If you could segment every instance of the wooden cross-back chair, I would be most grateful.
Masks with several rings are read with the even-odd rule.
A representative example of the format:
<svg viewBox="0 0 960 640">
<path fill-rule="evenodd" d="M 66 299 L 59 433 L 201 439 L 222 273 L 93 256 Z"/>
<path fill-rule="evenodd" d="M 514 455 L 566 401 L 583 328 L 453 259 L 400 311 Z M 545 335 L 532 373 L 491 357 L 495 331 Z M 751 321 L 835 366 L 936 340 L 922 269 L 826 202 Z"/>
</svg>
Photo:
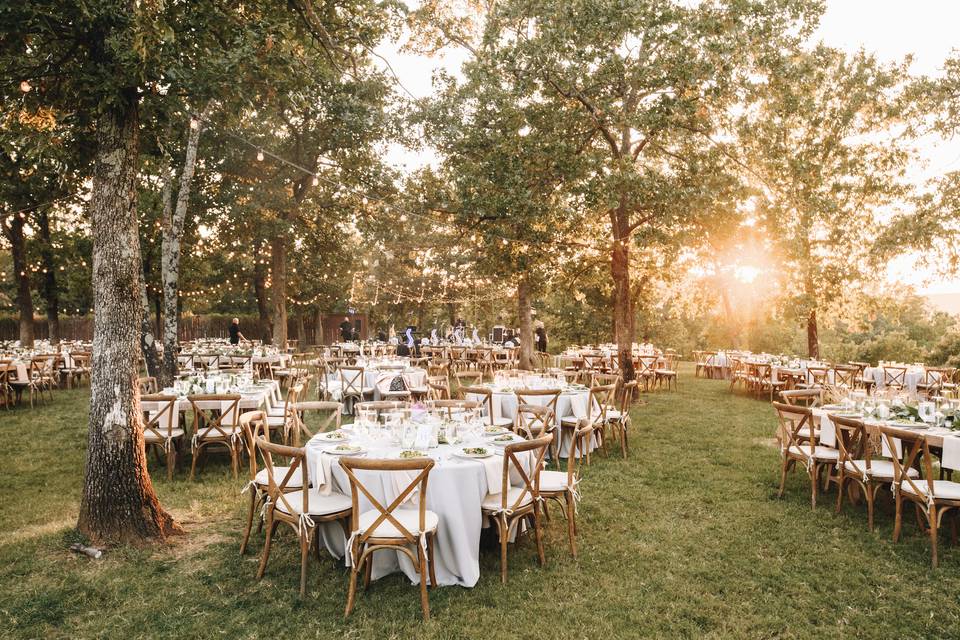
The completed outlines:
<svg viewBox="0 0 960 640">
<path fill-rule="evenodd" d="M 653 356 L 641 356 L 636 359 L 636 379 L 643 382 L 645 392 L 649 391 L 650 387 L 656 381 L 656 364 L 658 359 Z"/>
<path fill-rule="evenodd" d="M 823 404 L 824 390 L 821 388 L 812 388 L 810 389 L 793 389 L 780 391 L 779 395 L 785 403 L 796 406 L 813 407 L 818 407 Z"/>
<path fill-rule="evenodd" d="M 839 452 L 838 469 L 838 493 L 835 511 L 839 513 L 842 507 L 845 486 L 855 482 L 866 499 L 868 516 L 868 530 L 873 531 L 876 494 L 883 486 L 889 487 L 894 479 L 894 466 L 891 460 L 875 457 L 869 432 L 861 419 L 831 415 L 831 420 L 835 427 Z M 911 467 L 908 472 L 914 479 L 919 475 L 916 469 Z"/>
<path fill-rule="evenodd" d="M 829 368 L 824 366 L 807 366 L 807 385 L 815 387 L 823 387 L 829 384 Z"/>
<path fill-rule="evenodd" d="M 458 416 L 462 416 L 464 413 L 481 409 L 481 404 L 474 401 L 458 399 L 440 399 L 438 400 L 430 400 L 426 402 L 426 406 L 430 409 L 442 413 L 446 413 L 448 419 L 453 419 Z"/>
<path fill-rule="evenodd" d="M 765 392 L 769 392 L 769 398 L 772 401 L 776 393 L 785 386 L 785 382 L 775 378 L 772 365 L 765 363 L 756 363 L 752 365 L 754 369 L 754 379 L 753 381 L 755 393 L 759 396 Z"/>
<path fill-rule="evenodd" d="M 622 384 L 614 394 L 614 398 L 618 401 L 618 406 L 607 411 L 606 423 L 613 432 L 613 439 L 620 443 L 623 458 L 627 459 L 629 445 L 628 441 L 631 424 L 630 409 L 634 401 L 638 384 L 638 380 L 632 380 Z M 606 445 L 606 439 L 603 444 Z"/>
<path fill-rule="evenodd" d="M 256 448 L 262 457 L 267 484 L 266 537 L 257 574 L 257 580 L 263 578 L 269 558 L 276 526 L 286 523 L 295 533 L 299 542 L 301 559 L 300 596 L 304 596 L 306 592 L 307 565 L 311 546 L 315 547 L 319 557 L 318 524 L 326 522 L 340 522 L 346 536 L 348 532 L 346 521 L 352 513 L 349 497 L 336 491 L 325 494 L 309 487 L 309 476 L 304 449 L 271 443 L 262 434 L 256 437 Z M 289 460 L 289 466 L 278 467 L 274 465 L 273 456 L 279 456 Z"/>
<path fill-rule="evenodd" d="M 238 465 L 240 452 L 242 447 L 242 432 L 239 422 L 239 402 L 242 397 L 238 394 L 211 394 L 188 396 L 193 414 L 193 439 L 191 448 L 193 456 L 191 464 L 190 481 L 194 479 L 197 462 L 206 450 L 213 447 L 227 449 L 231 459 L 231 466 L 234 478 L 238 476 Z"/>
<path fill-rule="evenodd" d="M 880 424 L 877 428 L 891 454 L 894 469 L 893 488 L 896 508 L 893 541 L 897 542 L 901 533 L 904 501 L 913 503 L 918 512 L 923 514 L 927 521 L 923 523 L 930 538 L 933 568 L 938 567 L 938 531 L 942 523 L 943 516 L 952 510 L 955 515 L 960 506 L 960 483 L 947 480 L 934 480 L 933 459 L 925 434 Z M 910 469 L 920 468 L 922 477 L 910 474 Z"/>
<path fill-rule="evenodd" d="M 462 387 L 467 386 L 474 386 L 480 384 L 482 381 L 482 372 L 475 370 L 460 370 L 453 373 L 454 380 L 458 387 L 458 395 L 462 398 Z"/>
<path fill-rule="evenodd" d="M 543 565 L 545 561 L 542 536 L 540 482 L 543 462 L 553 437 L 546 435 L 529 441 L 507 445 L 504 449 L 500 494 L 488 494 L 482 503 L 482 512 L 496 524 L 500 546 L 501 582 L 507 583 L 507 552 L 511 531 L 522 521 L 532 519 L 539 564 Z M 520 486 L 516 487 L 512 486 L 512 479 L 519 479 Z M 522 462 L 519 454 L 525 454 Z"/>
<path fill-rule="evenodd" d="M 695 363 L 695 377 L 700 377 L 706 373 L 707 359 L 706 353 L 703 351 L 696 350 L 692 352 Z"/>
<path fill-rule="evenodd" d="M 361 402 L 356 404 L 354 414 L 358 416 L 360 411 L 373 411 L 375 420 L 379 421 L 384 413 L 394 413 L 409 419 L 411 408 L 411 403 L 406 401 L 397 401 L 381 400 L 379 401 L 369 401 Z"/>
<path fill-rule="evenodd" d="M 145 448 L 154 450 L 158 457 L 161 451 L 166 459 L 168 481 L 172 479 L 178 455 L 182 449 L 185 433 L 184 429 L 180 427 L 179 422 L 180 413 L 177 409 L 176 405 L 178 398 L 174 396 L 145 394 L 140 397 L 141 409 L 143 413 L 143 428 Z"/>
<path fill-rule="evenodd" d="M 406 460 L 373 459 L 346 457 L 339 461 L 350 482 L 352 509 L 351 513 L 348 551 L 351 561 L 351 571 L 345 615 L 349 616 L 354 606 L 358 576 L 363 570 L 365 587 L 370 585 L 373 555 L 378 550 L 398 551 L 408 556 L 419 574 L 421 605 L 424 619 L 429 620 L 428 579 L 431 586 L 437 585 L 434 564 L 434 548 L 439 519 L 436 513 L 426 509 L 428 480 L 435 461 L 429 458 L 418 458 Z M 388 505 L 379 500 L 362 480 L 358 471 L 383 472 L 400 475 L 406 485 Z M 403 506 L 408 499 L 417 499 L 417 505 L 413 508 Z M 371 508 L 361 512 L 361 495 Z"/>
<path fill-rule="evenodd" d="M 91 366 L 92 354 L 88 351 L 78 351 L 70 353 L 73 365 L 70 376 L 73 380 L 73 385 L 79 387 L 85 376 L 87 383 L 90 384 Z"/>
<path fill-rule="evenodd" d="M 549 450 L 550 455 L 559 470 L 560 466 L 559 449 L 559 440 L 555 418 L 555 412 L 546 406 L 534 404 L 520 404 L 517 408 L 517 418 L 513 431 L 528 440 L 532 440 L 547 435 L 553 437 Z"/>
<path fill-rule="evenodd" d="M 563 471 L 551 471 L 543 470 L 540 474 L 540 495 L 546 500 L 554 500 L 558 502 L 567 521 L 568 539 L 570 552 L 573 557 L 577 558 L 576 535 L 577 531 L 575 517 L 580 494 L 578 489 L 581 467 L 584 461 L 589 465 L 590 449 L 594 428 L 591 424 L 581 423 L 574 433 L 571 446 L 574 454 L 567 457 L 567 469 Z M 545 514 L 547 512 L 546 501 L 543 506 Z"/>
<path fill-rule="evenodd" d="M 812 412 L 810 408 L 782 403 L 774 401 L 773 406 L 778 419 L 777 439 L 780 445 L 781 459 L 781 476 L 778 497 L 783 497 L 787 474 L 797 463 L 803 466 L 809 477 L 811 488 L 811 507 L 816 508 L 820 473 L 826 469 L 829 475 L 829 469 L 834 466 L 839 458 L 839 450 L 819 444 L 812 421 Z"/>
<path fill-rule="evenodd" d="M 678 390 L 678 375 L 675 357 L 671 356 L 665 356 L 663 367 L 655 365 L 654 374 L 656 383 L 659 389 L 666 382 L 668 392 L 672 387 L 674 391 Z"/>
<path fill-rule="evenodd" d="M 854 366 L 836 364 L 832 367 L 833 375 L 833 386 L 849 390 L 853 389 L 857 384 L 856 380 L 858 373 L 858 368 Z"/>
<path fill-rule="evenodd" d="M 899 390 L 904 389 L 907 367 L 884 366 L 883 369 L 883 373 L 884 387 Z"/>
<path fill-rule="evenodd" d="M 13 403 L 13 390 L 11 386 L 11 377 L 16 375 L 16 368 L 11 360 L 0 360 L 0 401 L 8 411 Z"/>
<path fill-rule="evenodd" d="M 340 379 L 340 389 L 341 399 L 348 408 L 349 413 L 353 414 L 353 403 L 363 401 L 365 397 L 373 395 L 374 389 L 365 387 L 364 367 L 345 366 L 341 366 L 338 371 Z"/>
<path fill-rule="evenodd" d="M 155 377 L 150 376 L 138 377 L 138 387 L 141 395 L 149 395 L 158 393 L 157 381 Z"/>
<path fill-rule="evenodd" d="M 585 415 L 583 419 L 575 416 L 563 416 L 560 421 L 561 431 L 561 450 L 565 441 L 573 434 L 580 424 L 581 419 L 594 427 L 594 436 L 600 446 L 604 446 L 608 419 L 608 414 L 616 389 L 616 384 L 596 385 L 590 388 Z"/>
<path fill-rule="evenodd" d="M 493 350 L 489 348 L 476 349 L 477 357 L 477 366 L 483 377 L 489 376 L 491 380 L 494 375 L 494 371 L 496 366 L 495 355 Z"/>
<path fill-rule="evenodd" d="M 317 433 L 337 430 L 341 427 L 343 408 L 342 403 L 329 401 L 296 401 L 292 407 L 291 418 L 288 424 L 289 433 L 286 439 L 287 443 L 292 440 L 293 446 L 300 446 L 301 439 L 305 442 L 310 440 Z M 310 419 L 311 413 L 315 419 Z"/>
<path fill-rule="evenodd" d="M 470 396 L 474 396 L 478 397 L 484 413 L 483 419 L 488 426 L 497 427 L 511 428 L 514 423 L 513 419 L 502 416 L 499 417 L 495 416 L 495 407 L 493 399 L 493 392 L 490 388 L 482 386 L 470 386 L 459 389 L 464 399 L 471 399 Z"/>
<path fill-rule="evenodd" d="M 604 372 L 604 356 L 597 354 L 584 354 L 582 357 L 582 368 L 580 372 L 582 382 L 586 384 L 591 384 L 591 380 L 594 374 Z"/>
<path fill-rule="evenodd" d="M 437 376 L 435 377 L 428 377 L 427 384 L 429 390 L 428 399 L 432 400 L 451 399 L 449 380 L 446 376 Z"/>
</svg>

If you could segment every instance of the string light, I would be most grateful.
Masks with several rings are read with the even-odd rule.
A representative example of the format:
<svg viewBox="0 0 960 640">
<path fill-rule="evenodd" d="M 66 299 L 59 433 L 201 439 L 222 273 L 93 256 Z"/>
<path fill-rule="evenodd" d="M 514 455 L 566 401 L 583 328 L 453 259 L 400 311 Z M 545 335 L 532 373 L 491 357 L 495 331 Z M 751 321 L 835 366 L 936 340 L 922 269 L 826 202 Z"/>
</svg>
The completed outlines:
<svg viewBox="0 0 960 640">
<path fill-rule="evenodd" d="M 257 161 L 261 161 L 261 163 L 264 159 L 264 154 L 262 150 L 258 150 L 257 153 L 256 157 Z"/>
<path fill-rule="evenodd" d="M 29 81 L 25 80 L 24 80 L 22 81 L 21 81 L 19 86 L 20 90 L 24 93 L 29 93 L 27 92 L 31 91 L 32 87 Z"/>
</svg>

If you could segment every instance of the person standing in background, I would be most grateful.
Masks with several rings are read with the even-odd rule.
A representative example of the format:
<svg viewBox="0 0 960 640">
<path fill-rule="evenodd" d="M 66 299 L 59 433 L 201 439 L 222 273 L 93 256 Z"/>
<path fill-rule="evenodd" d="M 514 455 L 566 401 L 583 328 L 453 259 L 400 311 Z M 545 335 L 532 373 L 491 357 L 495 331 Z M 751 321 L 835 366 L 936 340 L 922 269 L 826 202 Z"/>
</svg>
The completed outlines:
<svg viewBox="0 0 960 640">
<path fill-rule="evenodd" d="M 240 331 L 239 326 L 239 318 L 234 317 L 229 328 L 229 340 L 231 345 L 238 345 L 241 340 L 247 340 Z"/>
<path fill-rule="evenodd" d="M 547 351 L 547 339 L 545 329 L 543 325 L 539 325 L 535 331 L 535 344 L 537 352 L 546 353 Z"/>
<path fill-rule="evenodd" d="M 348 317 L 344 317 L 343 321 L 340 325 L 341 338 L 343 342 L 348 342 L 352 341 L 353 337 L 353 327 Z"/>
</svg>

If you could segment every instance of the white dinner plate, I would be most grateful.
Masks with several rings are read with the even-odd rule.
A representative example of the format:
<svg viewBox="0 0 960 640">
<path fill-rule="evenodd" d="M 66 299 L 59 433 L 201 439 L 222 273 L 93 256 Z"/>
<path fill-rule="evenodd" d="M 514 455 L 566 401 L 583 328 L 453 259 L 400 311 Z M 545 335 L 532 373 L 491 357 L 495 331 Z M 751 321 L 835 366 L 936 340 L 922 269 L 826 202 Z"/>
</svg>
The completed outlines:
<svg viewBox="0 0 960 640">
<path fill-rule="evenodd" d="M 459 457 L 470 459 L 481 459 L 491 457 L 495 453 L 488 447 L 465 447 L 456 451 L 455 454 Z M 468 452 L 467 449 L 482 449 L 484 453 Z"/>
<path fill-rule="evenodd" d="M 351 450 L 339 450 L 335 447 L 329 448 L 324 450 L 324 453 L 341 456 L 344 455 L 359 455 L 365 452 L 365 448 L 358 446 L 351 446 Z"/>
</svg>

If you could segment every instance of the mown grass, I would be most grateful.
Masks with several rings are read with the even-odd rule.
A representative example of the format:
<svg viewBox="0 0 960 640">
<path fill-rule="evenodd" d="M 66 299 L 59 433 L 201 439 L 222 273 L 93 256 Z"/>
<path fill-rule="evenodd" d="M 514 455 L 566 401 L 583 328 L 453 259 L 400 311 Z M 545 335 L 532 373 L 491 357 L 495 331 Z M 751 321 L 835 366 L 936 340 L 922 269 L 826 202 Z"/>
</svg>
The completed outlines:
<svg viewBox="0 0 960 640">
<path fill-rule="evenodd" d="M 782 501 L 775 498 L 779 454 L 770 444 L 775 420 L 766 402 L 729 394 L 725 383 L 693 379 L 691 370 L 683 368 L 679 393 L 654 393 L 636 410 L 630 459 L 596 457 L 586 473 L 580 516 L 580 557 L 574 562 L 566 550 L 564 527 L 557 514 L 547 533 L 547 566 L 537 567 L 531 543 L 511 552 L 509 584 L 499 583 L 497 553 L 487 540 L 481 554 L 481 580 L 474 589 L 447 587 L 431 591 L 432 620 L 421 622 L 417 592 L 398 575 L 382 579 L 360 596 L 354 615 L 342 620 L 348 574 L 331 560 L 311 564 L 308 598 L 298 600 L 298 560 L 289 538 L 279 540 L 265 580 L 255 582 L 256 557 L 237 555 L 244 503 L 225 463 L 209 464 L 197 483 L 188 483 L 183 471 L 170 483 L 152 459 L 160 499 L 184 521 L 190 533 L 161 548 L 112 550 L 99 562 L 66 551 L 73 538 L 81 484 L 87 394 L 84 390 L 59 393 L 53 406 L 1 414 L 7 485 L 0 503 L 0 637 L 230 637 L 457 638 L 466 637 L 577 638 L 668 637 L 819 638 L 957 637 L 960 633 L 960 550 L 946 546 L 939 570 L 930 569 L 928 541 L 910 524 L 900 544 L 891 543 L 892 519 L 889 508 L 880 509 L 877 532 L 867 533 L 864 508 L 850 507 L 835 517 L 830 496 L 812 512 L 805 478 L 795 474 Z"/>
</svg>

